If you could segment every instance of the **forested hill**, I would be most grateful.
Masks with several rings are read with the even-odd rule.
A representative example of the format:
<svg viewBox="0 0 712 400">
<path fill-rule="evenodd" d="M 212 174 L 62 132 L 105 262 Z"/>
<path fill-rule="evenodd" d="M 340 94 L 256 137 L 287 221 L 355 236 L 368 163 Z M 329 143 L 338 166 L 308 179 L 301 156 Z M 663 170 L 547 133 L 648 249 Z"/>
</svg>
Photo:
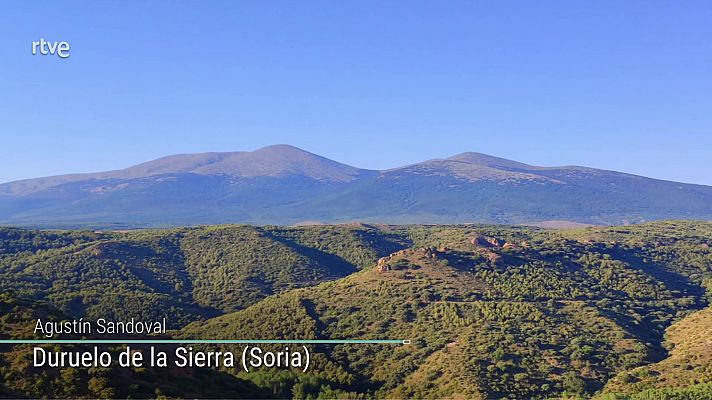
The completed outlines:
<svg viewBox="0 0 712 400">
<path fill-rule="evenodd" d="M 75 317 L 128 319 L 132 317 L 157 318 L 170 314 L 172 327 L 181 326 L 191 321 L 243 308 L 275 293 L 343 277 L 371 265 L 380 257 L 409 245 L 407 237 L 363 225 L 297 228 L 230 226 L 123 232 L 39 231 L 0 227 L 0 290 L 10 290 L 22 298 L 50 300 L 54 306 Z"/>
<path fill-rule="evenodd" d="M 346 398 L 369 394 L 383 398 L 540 398 L 562 396 L 588 396 L 602 392 L 608 380 L 638 366 L 668 359 L 663 337 L 666 329 L 675 321 L 709 304 L 703 287 L 712 283 L 712 226 L 708 224 L 673 222 L 641 226 L 557 232 L 553 231 L 489 227 L 415 227 L 407 230 L 415 246 L 381 259 L 377 265 L 340 280 L 277 295 L 236 313 L 189 325 L 179 333 L 184 337 L 263 336 L 323 338 L 409 338 L 415 344 L 395 349 L 385 346 L 338 346 L 319 352 L 319 369 L 307 378 L 295 374 L 292 383 L 296 385 L 307 379 L 319 380 L 322 394 L 341 391 Z M 694 386 L 712 382 L 708 370 L 690 363 L 690 373 L 669 387 L 671 391 L 699 390 L 709 394 L 711 387 Z M 653 385 L 642 383 L 638 387 L 613 386 L 607 394 L 640 392 Z M 623 382 L 638 382 L 635 373 Z M 695 348 L 708 353 L 709 348 Z"/>
<path fill-rule="evenodd" d="M 709 294 L 712 289 L 712 223 L 671 221 L 621 227 L 554 230 L 482 225 L 430 226 L 319 226 L 294 228 L 276 227 L 226 226 L 126 232 L 53 232 L 3 228 L 0 243 L 0 286 L 15 297 L 45 302 L 70 317 L 153 317 L 176 314 L 174 336 L 188 338 L 317 338 L 350 339 L 379 338 L 411 339 L 413 344 L 405 346 L 363 345 L 316 346 L 310 372 L 264 370 L 247 373 L 234 370 L 220 371 L 244 387 L 273 397 L 486 398 L 544 398 L 564 395 L 611 398 L 634 398 L 655 393 L 710 396 L 712 381 L 708 366 L 710 350 L 704 339 L 709 325 Z M 181 391 L 158 379 L 167 395 L 184 397 Z M 104 388 L 121 383 L 107 378 Z"/>
<path fill-rule="evenodd" d="M 125 368 L 86 368 L 82 367 L 61 369 L 49 367 L 34 368 L 31 361 L 33 345 L 25 344 L 16 346 L 0 345 L 0 398 L 16 399 L 21 398 L 154 398 L 165 397 L 164 393 L 180 393 L 183 398 L 269 398 L 269 392 L 249 382 L 219 371 L 194 368 L 177 369 Z M 0 293 L 0 338 L 20 339 L 33 337 L 34 324 L 39 317 L 44 321 L 61 321 L 69 318 L 46 303 L 20 299 L 8 293 Z M 88 351 L 92 346 L 64 345 L 62 349 Z M 108 350 L 121 349 L 113 346 Z"/>
</svg>

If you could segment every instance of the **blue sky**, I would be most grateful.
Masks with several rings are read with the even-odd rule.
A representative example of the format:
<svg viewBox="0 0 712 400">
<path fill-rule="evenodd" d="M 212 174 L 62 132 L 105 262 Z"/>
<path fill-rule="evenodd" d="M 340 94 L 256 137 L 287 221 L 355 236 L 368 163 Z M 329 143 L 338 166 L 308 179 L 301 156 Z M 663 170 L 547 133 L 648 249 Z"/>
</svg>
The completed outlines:
<svg viewBox="0 0 712 400">
<path fill-rule="evenodd" d="M 541 165 L 576 164 L 635 173 L 658 178 L 712 184 L 712 2 L 604 1 L 427 1 L 348 2 L 344 1 L 110 2 L 4 2 L 0 16 L 0 182 L 38 176 L 120 168 L 169 154 L 210 151 L 252 150 L 270 144 L 287 143 L 357 167 L 382 169 L 470 150 Z M 71 43 L 71 57 L 31 56 L 31 42 L 40 38 Z"/>
</svg>

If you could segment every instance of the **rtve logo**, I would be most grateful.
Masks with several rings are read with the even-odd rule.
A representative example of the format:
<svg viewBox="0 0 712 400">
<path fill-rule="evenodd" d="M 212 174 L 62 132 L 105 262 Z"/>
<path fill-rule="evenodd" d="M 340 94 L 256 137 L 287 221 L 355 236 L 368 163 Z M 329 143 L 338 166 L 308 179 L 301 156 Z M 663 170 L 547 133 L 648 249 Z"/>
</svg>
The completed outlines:
<svg viewBox="0 0 712 400">
<path fill-rule="evenodd" d="M 32 55 L 38 55 L 38 51 L 40 55 L 56 55 L 61 58 L 68 58 L 69 56 L 70 46 L 68 42 L 51 42 L 47 41 L 43 38 L 39 38 L 41 40 L 32 42 Z"/>
</svg>

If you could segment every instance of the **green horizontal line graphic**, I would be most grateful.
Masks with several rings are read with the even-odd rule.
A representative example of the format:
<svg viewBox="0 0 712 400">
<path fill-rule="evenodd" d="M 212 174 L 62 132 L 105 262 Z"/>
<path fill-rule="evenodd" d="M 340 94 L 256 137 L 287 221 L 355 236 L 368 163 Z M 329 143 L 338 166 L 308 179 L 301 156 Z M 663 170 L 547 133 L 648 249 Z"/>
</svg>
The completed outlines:
<svg viewBox="0 0 712 400">
<path fill-rule="evenodd" d="M 195 339 L 78 339 L 74 340 L 68 339 L 1 339 L 0 344 L 135 344 L 212 344 L 410 344 L 410 340 L 388 339 L 366 339 L 344 340 L 308 339 L 301 340 L 299 339 L 275 340 L 271 339 L 225 340 Z"/>
</svg>

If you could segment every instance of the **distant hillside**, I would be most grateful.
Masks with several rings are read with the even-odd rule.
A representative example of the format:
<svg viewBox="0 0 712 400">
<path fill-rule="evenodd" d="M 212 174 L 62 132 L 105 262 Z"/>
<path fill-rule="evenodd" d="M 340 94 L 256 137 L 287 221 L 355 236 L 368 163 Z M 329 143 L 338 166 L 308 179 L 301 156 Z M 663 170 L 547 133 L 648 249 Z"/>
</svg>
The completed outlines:
<svg viewBox="0 0 712 400">
<path fill-rule="evenodd" d="M 383 171 L 376 171 L 354 168 L 287 145 L 276 145 L 250 152 L 189 154 L 169 156 L 121 170 L 88 174 L 75 174 L 17 181 L 0 185 L 0 224 L 58 228 L 97 227 L 105 228 L 158 227 L 203 224 L 240 223 L 290 225 L 304 223 L 336 223 L 356 221 L 382 223 L 462 223 L 475 222 L 540 225 L 549 221 L 598 225 L 635 223 L 663 219 L 687 219 L 712 220 L 712 187 L 657 180 L 623 173 L 582 167 L 539 167 L 477 153 L 464 153 L 445 159 L 437 159 Z"/>
<path fill-rule="evenodd" d="M 263 148 L 253 152 L 228 152 L 172 155 L 120 170 L 95 173 L 64 175 L 11 182 L 0 186 L 0 194 L 17 195 L 28 195 L 74 182 L 108 180 L 112 179 L 125 180 L 137 179 L 170 174 L 193 174 L 207 176 L 220 175 L 238 178 L 301 176 L 318 181 L 347 182 L 369 172 L 345 165 L 307 152 L 288 145 L 276 145 Z"/>
</svg>

